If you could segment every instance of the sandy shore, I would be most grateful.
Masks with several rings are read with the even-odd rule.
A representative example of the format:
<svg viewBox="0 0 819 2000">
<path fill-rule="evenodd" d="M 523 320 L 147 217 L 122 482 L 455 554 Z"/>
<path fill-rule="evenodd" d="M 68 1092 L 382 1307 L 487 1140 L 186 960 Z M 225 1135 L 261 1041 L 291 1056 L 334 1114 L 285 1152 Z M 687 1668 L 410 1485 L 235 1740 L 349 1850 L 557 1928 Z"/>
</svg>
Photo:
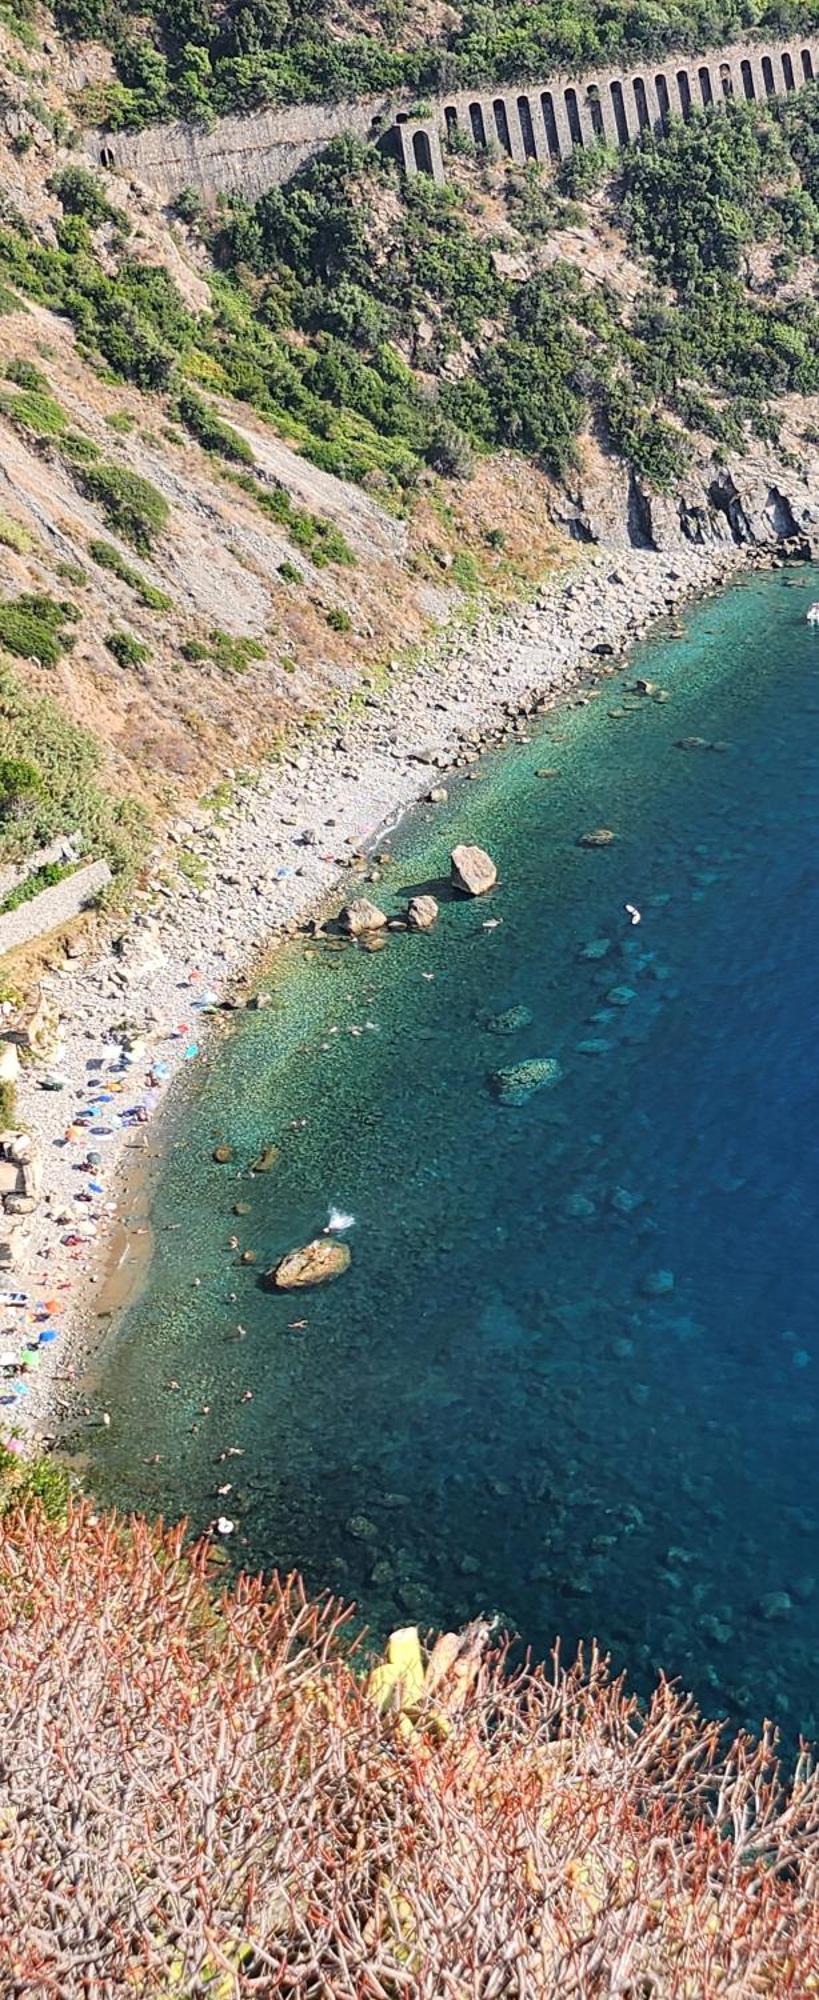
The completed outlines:
<svg viewBox="0 0 819 2000">
<path fill-rule="evenodd" d="M 592 552 L 541 589 L 534 603 L 440 643 L 410 675 L 397 671 L 385 693 L 368 693 L 354 716 L 335 723 L 234 794 L 230 806 L 215 816 L 200 810 L 170 830 L 190 872 L 170 882 L 165 862 L 120 934 L 88 960 L 69 960 L 47 976 L 44 991 L 61 1018 L 60 1092 L 43 1091 L 37 1070 L 27 1072 L 19 1091 L 20 1116 L 43 1149 L 45 1198 L 33 1221 L 24 1264 L 6 1281 L 26 1294 L 26 1306 L 0 1310 L 0 1348 L 32 1349 L 24 1376 L 5 1377 L 1 1427 L 32 1443 L 53 1442 L 65 1418 L 103 1421 L 84 1362 L 149 1255 L 150 1168 L 160 1149 L 167 1094 L 183 1070 L 189 1077 L 218 1054 L 219 1035 L 206 1006 L 241 1000 L 261 952 L 304 920 L 344 878 L 357 855 L 453 767 L 476 759 L 486 742 L 524 729 L 527 714 L 575 695 L 601 660 L 591 649 L 605 644 L 619 654 L 682 601 L 721 584 L 749 557 L 733 545 L 705 550 Z"/>
</svg>

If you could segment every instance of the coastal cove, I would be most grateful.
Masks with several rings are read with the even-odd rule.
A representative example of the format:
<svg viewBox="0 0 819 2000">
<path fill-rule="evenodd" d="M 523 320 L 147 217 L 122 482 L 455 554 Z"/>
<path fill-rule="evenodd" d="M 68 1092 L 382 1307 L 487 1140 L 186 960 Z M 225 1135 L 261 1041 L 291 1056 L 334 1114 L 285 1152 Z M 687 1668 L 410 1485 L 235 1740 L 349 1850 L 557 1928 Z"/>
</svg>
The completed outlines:
<svg viewBox="0 0 819 2000">
<path fill-rule="evenodd" d="M 95 1395 L 111 1426 L 76 1432 L 99 1500 L 207 1525 L 226 1512 L 235 1525 L 224 1546 L 242 1566 L 299 1567 L 310 1585 L 354 1599 L 377 1634 L 406 1619 L 440 1627 L 490 1610 L 538 1651 L 596 1635 L 639 1687 L 664 1668 L 713 1708 L 754 1726 L 772 1710 L 788 1731 L 817 1732 L 813 1666 L 819 1641 L 815 1403 L 817 1277 L 811 1254 L 817 1184 L 812 1046 L 817 1004 L 815 843 L 819 810 L 819 639 L 804 623 L 817 572 L 796 567 L 752 577 L 686 612 L 684 636 L 655 635 L 581 707 L 563 708 L 453 782 L 445 806 L 416 808 L 380 845 L 393 857 L 365 892 L 397 914 L 411 892 L 433 885 L 442 913 L 429 936 L 392 935 L 378 952 L 302 937 L 274 962 L 271 1006 L 240 1018 L 205 1073 L 166 1115 L 166 1152 L 153 1198 L 155 1251 L 143 1291 L 94 1358 Z M 326 1291 L 279 1299 L 259 1289 L 259 1271 L 322 1229 L 333 1206 L 353 1214 L 351 1271 Z M 467 838 L 487 847 L 499 864 L 500 886 L 481 904 L 448 900 L 439 889 L 452 844 Z M 489 1079 L 505 1065 L 549 1056 L 561 1063 L 561 1081 L 519 1106 L 500 1105 Z M 266 1145 L 280 1148 L 269 1174 L 249 1172 Z M 609 845 L 584 848 L 582 836 L 605 826 Z"/>
</svg>

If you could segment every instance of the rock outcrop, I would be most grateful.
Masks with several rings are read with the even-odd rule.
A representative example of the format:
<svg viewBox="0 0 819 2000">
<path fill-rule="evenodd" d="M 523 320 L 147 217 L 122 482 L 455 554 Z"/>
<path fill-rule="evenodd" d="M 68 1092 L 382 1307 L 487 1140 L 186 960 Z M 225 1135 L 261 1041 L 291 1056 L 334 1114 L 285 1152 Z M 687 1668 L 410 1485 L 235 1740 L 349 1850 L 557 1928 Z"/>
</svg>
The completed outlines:
<svg viewBox="0 0 819 2000">
<path fill-rule="evenodd" d="M 423 932 L 431 930 L 437 922 L 439 911 L 438 903 L 432 895 L 422 894 L 411 898 L 407 911 L 407 926 L 410 931 Z"/>
<path fill-rule="evenodd" d="M 276 1290 L 289 1290 L 306 1288 L 329 1282 L 341 1276 L 350 1267 L 351 1253 L 348 1245 L 329 1236 L 323 1236 L 288 1253 L 267 1273 L 264 1281 L 266 1288 Z"/>
<path fill-rule="evenodd" d="M 368 898 L 361 897 L 344 906 L 339 915 L 339 927 L 348 935 L 354 937 L 365 936 L 385 927 L 387 922 L 386 914 Z"/>
<path fill-rule="evenodd" d="M 453 849 L 451 855 L 451 885 L 461 893 L 473 897 L 483 895 L 493 888 L 497 881 L 497 868 L 489 855 L 478 846 L 461 844 Z"/>
<path fill-rule="evenodd" d="M 490 1088 L 500 1104 L 515 1107 L 525 1104 L 537 1091 L 554 1086 L 563 1076 L 562 1066 L 556 1058 L 533 1058 L 495 1071 L 490 1078 Z"/>
</svg>

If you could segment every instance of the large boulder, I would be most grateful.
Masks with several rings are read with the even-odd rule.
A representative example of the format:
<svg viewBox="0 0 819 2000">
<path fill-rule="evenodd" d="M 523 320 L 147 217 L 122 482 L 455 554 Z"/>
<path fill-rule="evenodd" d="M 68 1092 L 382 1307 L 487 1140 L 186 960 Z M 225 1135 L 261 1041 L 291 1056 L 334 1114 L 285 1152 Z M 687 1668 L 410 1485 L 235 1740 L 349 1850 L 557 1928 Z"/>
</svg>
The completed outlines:
<svg viewBox="0 0 819 2000">
<path fill-rule="evenodd" d="M 556 1058 L 533 1058 L 498 1070 L 490 1076 L 490 1087 L 498 1102 L 506 1106 L 519 1106 L 525 1104 L 536 1092 L 557 1084 L 563 1076 L 562 1066 Z"/>
<path fill-rule="evenodd" d="M 407 911 L 407 925 L 410 931 L 422 932 L 431 930 L 437 921 L 440 907 L 432 895 L 423 894 L 414 897 L 410 900 Z"/>
<path fill-rule="evenodd" d="M 383 928 L 387 922 L 386 914 L 368 898 L 359 897 L 346 906 L 340 911 L 339 922 L 341 929 L 352 937 L 365 936 Z"/>
<path fill-rule="evenodd" d="M 269 1289 L 282 1290 L 299 1289 L 326 1283 L 342 1275 L 350 1267 L 351 1253 L 348 1245 L 330 1236 L 323 1236 L 288 1253 L 266 1274 L 265 1284 Z"/>
<path fill-rule="evenodd" d="M 497 868 L 489 855 L 479 847 L 472 845 L 458 845 L 451 852 L 451 881 L 454 888 L 464 894 L 474 897 L 485 894 L 494 887 L 497 881 Z"/>
</svg>

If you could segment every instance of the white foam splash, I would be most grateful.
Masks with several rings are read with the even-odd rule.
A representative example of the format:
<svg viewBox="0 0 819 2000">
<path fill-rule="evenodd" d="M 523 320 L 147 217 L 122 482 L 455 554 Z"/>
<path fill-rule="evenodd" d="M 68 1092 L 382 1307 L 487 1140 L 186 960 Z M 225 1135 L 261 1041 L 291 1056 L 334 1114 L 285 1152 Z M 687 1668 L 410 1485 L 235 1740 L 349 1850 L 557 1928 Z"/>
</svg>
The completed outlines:
<svg viewBox="0 0 819 2000">
<path fill-rule="evenodd" d="M 354 1226 L 355 1222 L 354 1216 L 332 1206 L 329 1211 L 328 1222 L 323 1233 L 332 1233 L 337 1234 L 345 1232 Z"/>
</svg>

